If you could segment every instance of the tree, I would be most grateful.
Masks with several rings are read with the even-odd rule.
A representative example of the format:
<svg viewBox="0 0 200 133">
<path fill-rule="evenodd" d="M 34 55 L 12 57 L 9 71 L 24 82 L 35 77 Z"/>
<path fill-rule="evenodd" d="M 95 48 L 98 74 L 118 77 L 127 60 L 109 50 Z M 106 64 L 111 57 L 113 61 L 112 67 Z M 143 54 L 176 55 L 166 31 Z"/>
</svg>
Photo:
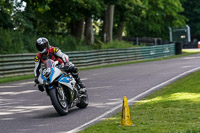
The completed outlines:
<svg viewBox="0 0 200 133">
<path fill-rule="evenodd" d="M 102 0 L 98 0 L 94 1 L 95 0 L 90 0 L 89 3 L 90 6 L 87 8 L 85 8 L 85 11 L 83 11 L 86 18 L 85 19 L 85 33 L 84 31 L 85 39 L 87 44 L 93 44 L 94 42 L 94 37 L 93 24 L 93 20 L 97 19 L 98 20 L 101 15 L 101 13 L 104 9 L 104 7 L 105 7 L 103 2 Z"/>
<path fill-rule="evenodd" d="M 68 30 L 67 32 L 79 39 L 82 39 L 85 34 L 86 42 L 89 44 L 93 43 L 92 42 L 92 29 L 93 31 L 92 24 L 92 16 L 97 16 L 100 14 L 102 6 L 102 2 L 99 0 L 67 0 L 69 1 L 63 0 L 58 0 L 60 1 L 55 0 L 51 2 L 50 7 L 51 10 L 49 11 L 54 17 L 54 19 L 65 24 L 65 29 L 69 29 Z M 53 8 L 56 7 L 58 8 Z M 84 25 L 85 22 L 85 27 Z"/>
<path fill-rule="evenodd" d="M 11 16 L 14 10 L 14 8 L 13 3 L 8 0 L 1 0 L 0 3 L 0 27 L 3 27 L 5 29 L 10 29 L 14 28 L 14 25 L 12 20 L 12 16 Z"/>
<path fill-rule="evenodd" d="M 119 1 L 117 0 L 104 0 L 104 4 L 107 6 L 105 11 L 104 12 L 103 20 L 102 35 L 102 40 L 105 42 L 112 42 L 113 38 L 113 28 L 114 16 L 114 12 L 115 4 Z"/>
<path fill-rule="evenodd" d="M 85 32 L 84 33 L 86 41 L 87 44 L 90 45 L 94 43 L 94 36 L 92 22 L 92 18 L 90 17 L 86 17 L 85 22 Z"/>
<path fill-rule="evenodd" d="M 124 30 L 124 27 L 126 23 L 127 22 L 131 21 L 132 22 L 139 22 L 142 12 L 143 6 L 142 2 L 139 0 L 118 0 L 120 1 L 116 4 L 115 9 L 116 9 L 115 12 L 115 25 L 114 29 L 115 33 L 115 37 L 119 40 L 123 39 L 122 38 L 122 34 Z"/>
<path fill-rule="evenodd" d="M 113 33 L 113 28 L 114 14 L 114 9 L 115 5 L 107 5 L 107 10 L 106 8 L 104 19 L 103 34 L 103 41 L 106 42 L 112 42 L 113 38 L 112 39 Z"/>
<path fill-rule="evenodd" d="M 194 1 L 186 0 L 182 0 L 182 2 L 184 10 L 183 14 L 187 19 L 188 17 L 188 25 L 190 26 L 192 35 L 198 35 L 199 37 L 200 33 L 200 16 L 199 18 L 200 14 L 200 4 L 198 0 L 192 0 Z"/>
<path fill-rule="evenodd" d="M 25 33 L 33 33 L 35 32 L 40 34 L 49 32 L 49 27 L 53 27 L 53 26 L 48 24 L 50 21 L 51 23 L 53 22 L 48 19 L 52 17 L 48 17 L 45 13 L 49 10 L 50 10 L 49 5 L 52 0 L 21 0 L 21 2 L 17 2 L 16 5 L 14 13 L 12 17 L 15 24 L 15 29 L 21 31 Z M 24 6 L 24 11 L 23 11 L 19 8 L 23 7 L 23 2 L 27 3 L 26 4 L 25 8 Z"/>
<path fill-rule="evenodd" d="M 135 23 L 129 22 L 127 26 L 130 28 L 128 30 L 127 28 L 128 34 L 128 35 L 135 36 L 140 36 L 155 37 L 159 37 L 168 38 L 168 27 L 176 27 L 185 25 L 186 18 L 181 14 L 184 10 L 180 2 L 180 0 L 173 1 L 173 0 L 168 1 L 164 0 L 144 0 L 142 1 L 145 8 L 144 12 L 143 10 L 144 15 L 141 18 L 142 23 Z"/>
</svg>

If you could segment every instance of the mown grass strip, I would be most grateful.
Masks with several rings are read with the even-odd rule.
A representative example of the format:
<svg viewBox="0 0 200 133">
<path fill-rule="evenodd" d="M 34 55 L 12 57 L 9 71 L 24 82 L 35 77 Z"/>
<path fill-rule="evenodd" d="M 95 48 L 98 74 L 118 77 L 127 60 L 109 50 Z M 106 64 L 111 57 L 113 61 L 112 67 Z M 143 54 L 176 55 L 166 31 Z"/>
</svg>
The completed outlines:
<svg viewBox="0 0 200 133">
<path fill-rule="evenodd" d="M 14 77 L 12 77 L 0 78 L 0 83 L 3 83 L 16 81 L 30 79 L 34 78 L 34 77 L 33 73 L 32 75 L 26 75 Z"/>
<path fill-rule="evenodd" d="M 200 131 L 200 90 L 200 80 L 199 76 L 200 74 L 200 70 L 183 78 L 171 84 L 156 92 L 142 100 L 141 100 L 132 106 L 130 106 L 130 111 L 132 122 L 137 125 L 134 127 L 127 127 L 119 126 L 121 122 L 121 112 L 113 117 L 109 118 L 102 122 L 88 128 L 80 132 L 83 133 L 141 133 L 199 133 Z"/>
</svg>

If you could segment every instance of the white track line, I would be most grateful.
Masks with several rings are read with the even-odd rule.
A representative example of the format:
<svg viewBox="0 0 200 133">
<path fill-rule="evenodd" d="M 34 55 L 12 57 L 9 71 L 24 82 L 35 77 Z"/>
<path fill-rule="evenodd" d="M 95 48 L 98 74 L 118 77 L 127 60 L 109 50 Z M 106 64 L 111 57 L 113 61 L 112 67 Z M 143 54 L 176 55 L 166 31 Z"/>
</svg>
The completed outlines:
<svg viewBox="0 0 200 133">
<path fill-rule="evenodd" d="M 163 87 L 173 82 L 174 81 L 187 75 L 198 70 L 200 70 L 200 67 L 196 67 L 196 68 L 190 70 L 176 76 L 156 86 L 151 88 L 148 90 L 136 96 L 131 99 L 128 100 L 128 102 L 133 103 L 137 102 L 135 101 L 142 97 L 145 96 L 151 92 L 152 92 L 158 89 L 159 88 Z M 121 106 L 122 108 L 122 104 L 121 104 L 117 106 L 108 111 L 101 115 L 86 123 L 76 128 L 66 132 L 67 133 L 75 133 L 83 129 L 89 125 L 101 119 L 107 115 L 120 108 Z"/>
</svg>

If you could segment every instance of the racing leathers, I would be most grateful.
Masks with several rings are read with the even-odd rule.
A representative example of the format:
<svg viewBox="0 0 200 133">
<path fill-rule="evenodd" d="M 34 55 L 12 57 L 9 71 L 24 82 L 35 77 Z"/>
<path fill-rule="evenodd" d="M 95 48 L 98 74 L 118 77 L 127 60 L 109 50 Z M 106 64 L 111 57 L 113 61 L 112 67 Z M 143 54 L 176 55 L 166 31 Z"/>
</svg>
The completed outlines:
<svg viewBox="0 0 200 133">
<path fill-rule="evenodd" d="M 45 54 L 39 53 L 36 55 L 35 60 L 35 67 L 34 71 L 35 77 L 35 83 L 38 84 L 38 78 L 40 74 L 39 69 L 40 71 L 41 65 L 41 63 L 45 62 L 47 58 L 51 59 L 55 61 L 58 61 L 60 65 L 61 65 L 63 69 L 64 67 L 64 71 L 69 72 L 70 72 L 75 79 L 77 83 L 80 87 L 81 88 L 85 88 L 85 86 L 81 81 L 79 77 L 77 66 L 76 68 L 70 61 L 69 63 L 69 58 L 66 54 L 62 53 L 60 49 L 55 47 L 49 47 L 47 52 Z M 40 91 L 45 91 L 41 88 L 43 87 L 38 86 L 38 87 Z"/>
</svg>

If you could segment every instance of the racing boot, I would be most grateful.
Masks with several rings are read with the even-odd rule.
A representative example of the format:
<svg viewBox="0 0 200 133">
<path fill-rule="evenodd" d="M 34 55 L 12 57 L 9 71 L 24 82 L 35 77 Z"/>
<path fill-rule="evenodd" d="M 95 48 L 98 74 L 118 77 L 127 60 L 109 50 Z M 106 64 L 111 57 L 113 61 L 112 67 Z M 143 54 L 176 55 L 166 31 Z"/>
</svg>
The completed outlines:
<svg viewBox="0 0 200 133">
<path fill-rule="evenodd" d="M 73 76 L 75 79 L 80 88 L 79 87 L 79 91 L 81 94 L 86 92 L 87 91 L 85 85 L 84 84 L 79 77 L 78 73 L 77 75 L 73 75 Z"/>
<path fill-rule="evenodd" d="M 78 79 L 75 79 L 77 83 L 80 87 L 81 88 L 85 88 L 85 87 L 84 83 L 79 79 L 81 78 L 76 78 Z"/>
</svg>

